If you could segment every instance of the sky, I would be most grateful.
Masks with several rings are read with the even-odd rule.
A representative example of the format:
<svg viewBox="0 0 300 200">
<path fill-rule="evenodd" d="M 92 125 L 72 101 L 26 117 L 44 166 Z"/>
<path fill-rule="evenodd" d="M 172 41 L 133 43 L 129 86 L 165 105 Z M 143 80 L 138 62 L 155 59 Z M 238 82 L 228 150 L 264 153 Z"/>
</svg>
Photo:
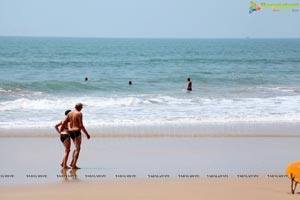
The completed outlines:
<svg viewBox="0 0 300 200">
<path fill-rule="evenodd" d="M 274 12 L 270 9 L 265 9 L 249 14 L 250 1 L 240 0 L 209 0 L 109 0 L 0 0 L 0 36 L 42 36 L 65 37 L 108 37 L 113 38 L 117 37 L 126 38 L 300 38 L 300 8 L 295 12 Z M 262 2 L 273 3 L 300 3 L 300 0 L 269 1 L 253 1 L 259 6 Z"/>
</svg>

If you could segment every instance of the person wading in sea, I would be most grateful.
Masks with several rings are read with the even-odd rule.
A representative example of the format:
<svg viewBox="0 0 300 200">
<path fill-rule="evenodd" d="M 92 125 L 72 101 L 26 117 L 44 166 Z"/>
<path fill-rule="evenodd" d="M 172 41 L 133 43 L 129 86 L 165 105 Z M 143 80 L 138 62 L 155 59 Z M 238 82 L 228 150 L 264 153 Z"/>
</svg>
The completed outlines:
<svg viewBox="0 0 300 200">
<path fill-rule="evenodd" d="M 189 77 L 187 80 L 187 91 L 192 91 L 192 83 Z"/>
</svg>

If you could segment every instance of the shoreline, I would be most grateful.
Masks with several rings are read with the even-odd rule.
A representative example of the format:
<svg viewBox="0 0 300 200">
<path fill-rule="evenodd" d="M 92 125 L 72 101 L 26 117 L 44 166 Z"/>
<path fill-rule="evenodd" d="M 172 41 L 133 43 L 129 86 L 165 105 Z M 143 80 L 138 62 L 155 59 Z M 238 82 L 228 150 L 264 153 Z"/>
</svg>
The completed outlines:
<svg viewBox="0 0 300 200">
<path fill-rule="evenodd" d="M 124 125 L 92 125 L 86 124 L 87 131 L 95 137 L 300 137 L 300 121 L 295 121 L 277 122 L 231 122 L 199 123 L 190 123 L 176 124 L 172 123 L 150 124 L 144 124 L 136 125 L 132 124 Z M 0 127 L 0 137 L 54 137 L 58 136 L 52 123 L 51 126 L 43 127 L 12 127 L 8 128 Z"/>
<path fill-rule="evenodd" d="M 112 138 L 110 139 L 117 138 L 115 139 L 122 138 L 175 138 L 300 138 L 300 134 L 246 134 L 221 134 L 217 135 L 211 134 L 112 134 L 106 133 L 108 134 L 92 134 L 90 135 L 94 138 Z M 32 134 L 32 135 L 17 133 L 19 134 L 13 133 L 8 133 L 4 134 L 0 134 L 0 138 L 58 138 L 59 136 L 52 133 L 44 134 Z M 85 137 L 83 133 L 83 137 Z"/>
</svg>

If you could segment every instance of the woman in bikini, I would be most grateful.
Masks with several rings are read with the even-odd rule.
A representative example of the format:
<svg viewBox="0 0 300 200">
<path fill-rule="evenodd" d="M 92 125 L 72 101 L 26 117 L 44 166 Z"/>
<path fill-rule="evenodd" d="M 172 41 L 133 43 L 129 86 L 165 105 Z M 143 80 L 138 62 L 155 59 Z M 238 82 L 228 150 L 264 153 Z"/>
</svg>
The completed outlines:
<svg viewBox="0 0 300 200">
<path fill-rule="evenodd" d="M 68 129 L 69 123 L 65 126 L 60 129 L 58 128 L 62 125 L 62 121 L 59 122 L 59 123 L 55 125 L 55 128 L 59 135 L 60 135 L 60 139 L 63 144 L 65 148 L 65 151 L 63 156 L 61 165 L 63 168 L 64 169 L 69 169 L 71 168 L 67 166 L 67 162 L 70 150 L 71 142 L 70 137 L 70 133 L 69 135 Z M 66 112 L 65 110 L 65 115 L 66 115 L 72 110 L 67 110 Z M 63 131 L 60 131 L 61 130 Z"/>
</svg>

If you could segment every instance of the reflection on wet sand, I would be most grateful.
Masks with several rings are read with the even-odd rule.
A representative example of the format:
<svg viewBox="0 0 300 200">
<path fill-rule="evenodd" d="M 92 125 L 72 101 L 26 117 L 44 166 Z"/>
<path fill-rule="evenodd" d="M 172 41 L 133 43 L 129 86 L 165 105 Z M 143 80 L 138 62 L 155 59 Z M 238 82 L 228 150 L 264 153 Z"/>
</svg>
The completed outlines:
<svg viewBox="0 0 300 200">
<path fill-rule="evenodd" d="M 79 181 L 80 179 L 79 180 L 76 173 L 78 169 L 71 169 L 68 174 L 68 170 L 70 169 L 61 169 L 60 174 L 61 172 L 61 179 L 62 177 L 64 181 L 71 181 L 69 180 L 75 181 Z"/>
</svg>

